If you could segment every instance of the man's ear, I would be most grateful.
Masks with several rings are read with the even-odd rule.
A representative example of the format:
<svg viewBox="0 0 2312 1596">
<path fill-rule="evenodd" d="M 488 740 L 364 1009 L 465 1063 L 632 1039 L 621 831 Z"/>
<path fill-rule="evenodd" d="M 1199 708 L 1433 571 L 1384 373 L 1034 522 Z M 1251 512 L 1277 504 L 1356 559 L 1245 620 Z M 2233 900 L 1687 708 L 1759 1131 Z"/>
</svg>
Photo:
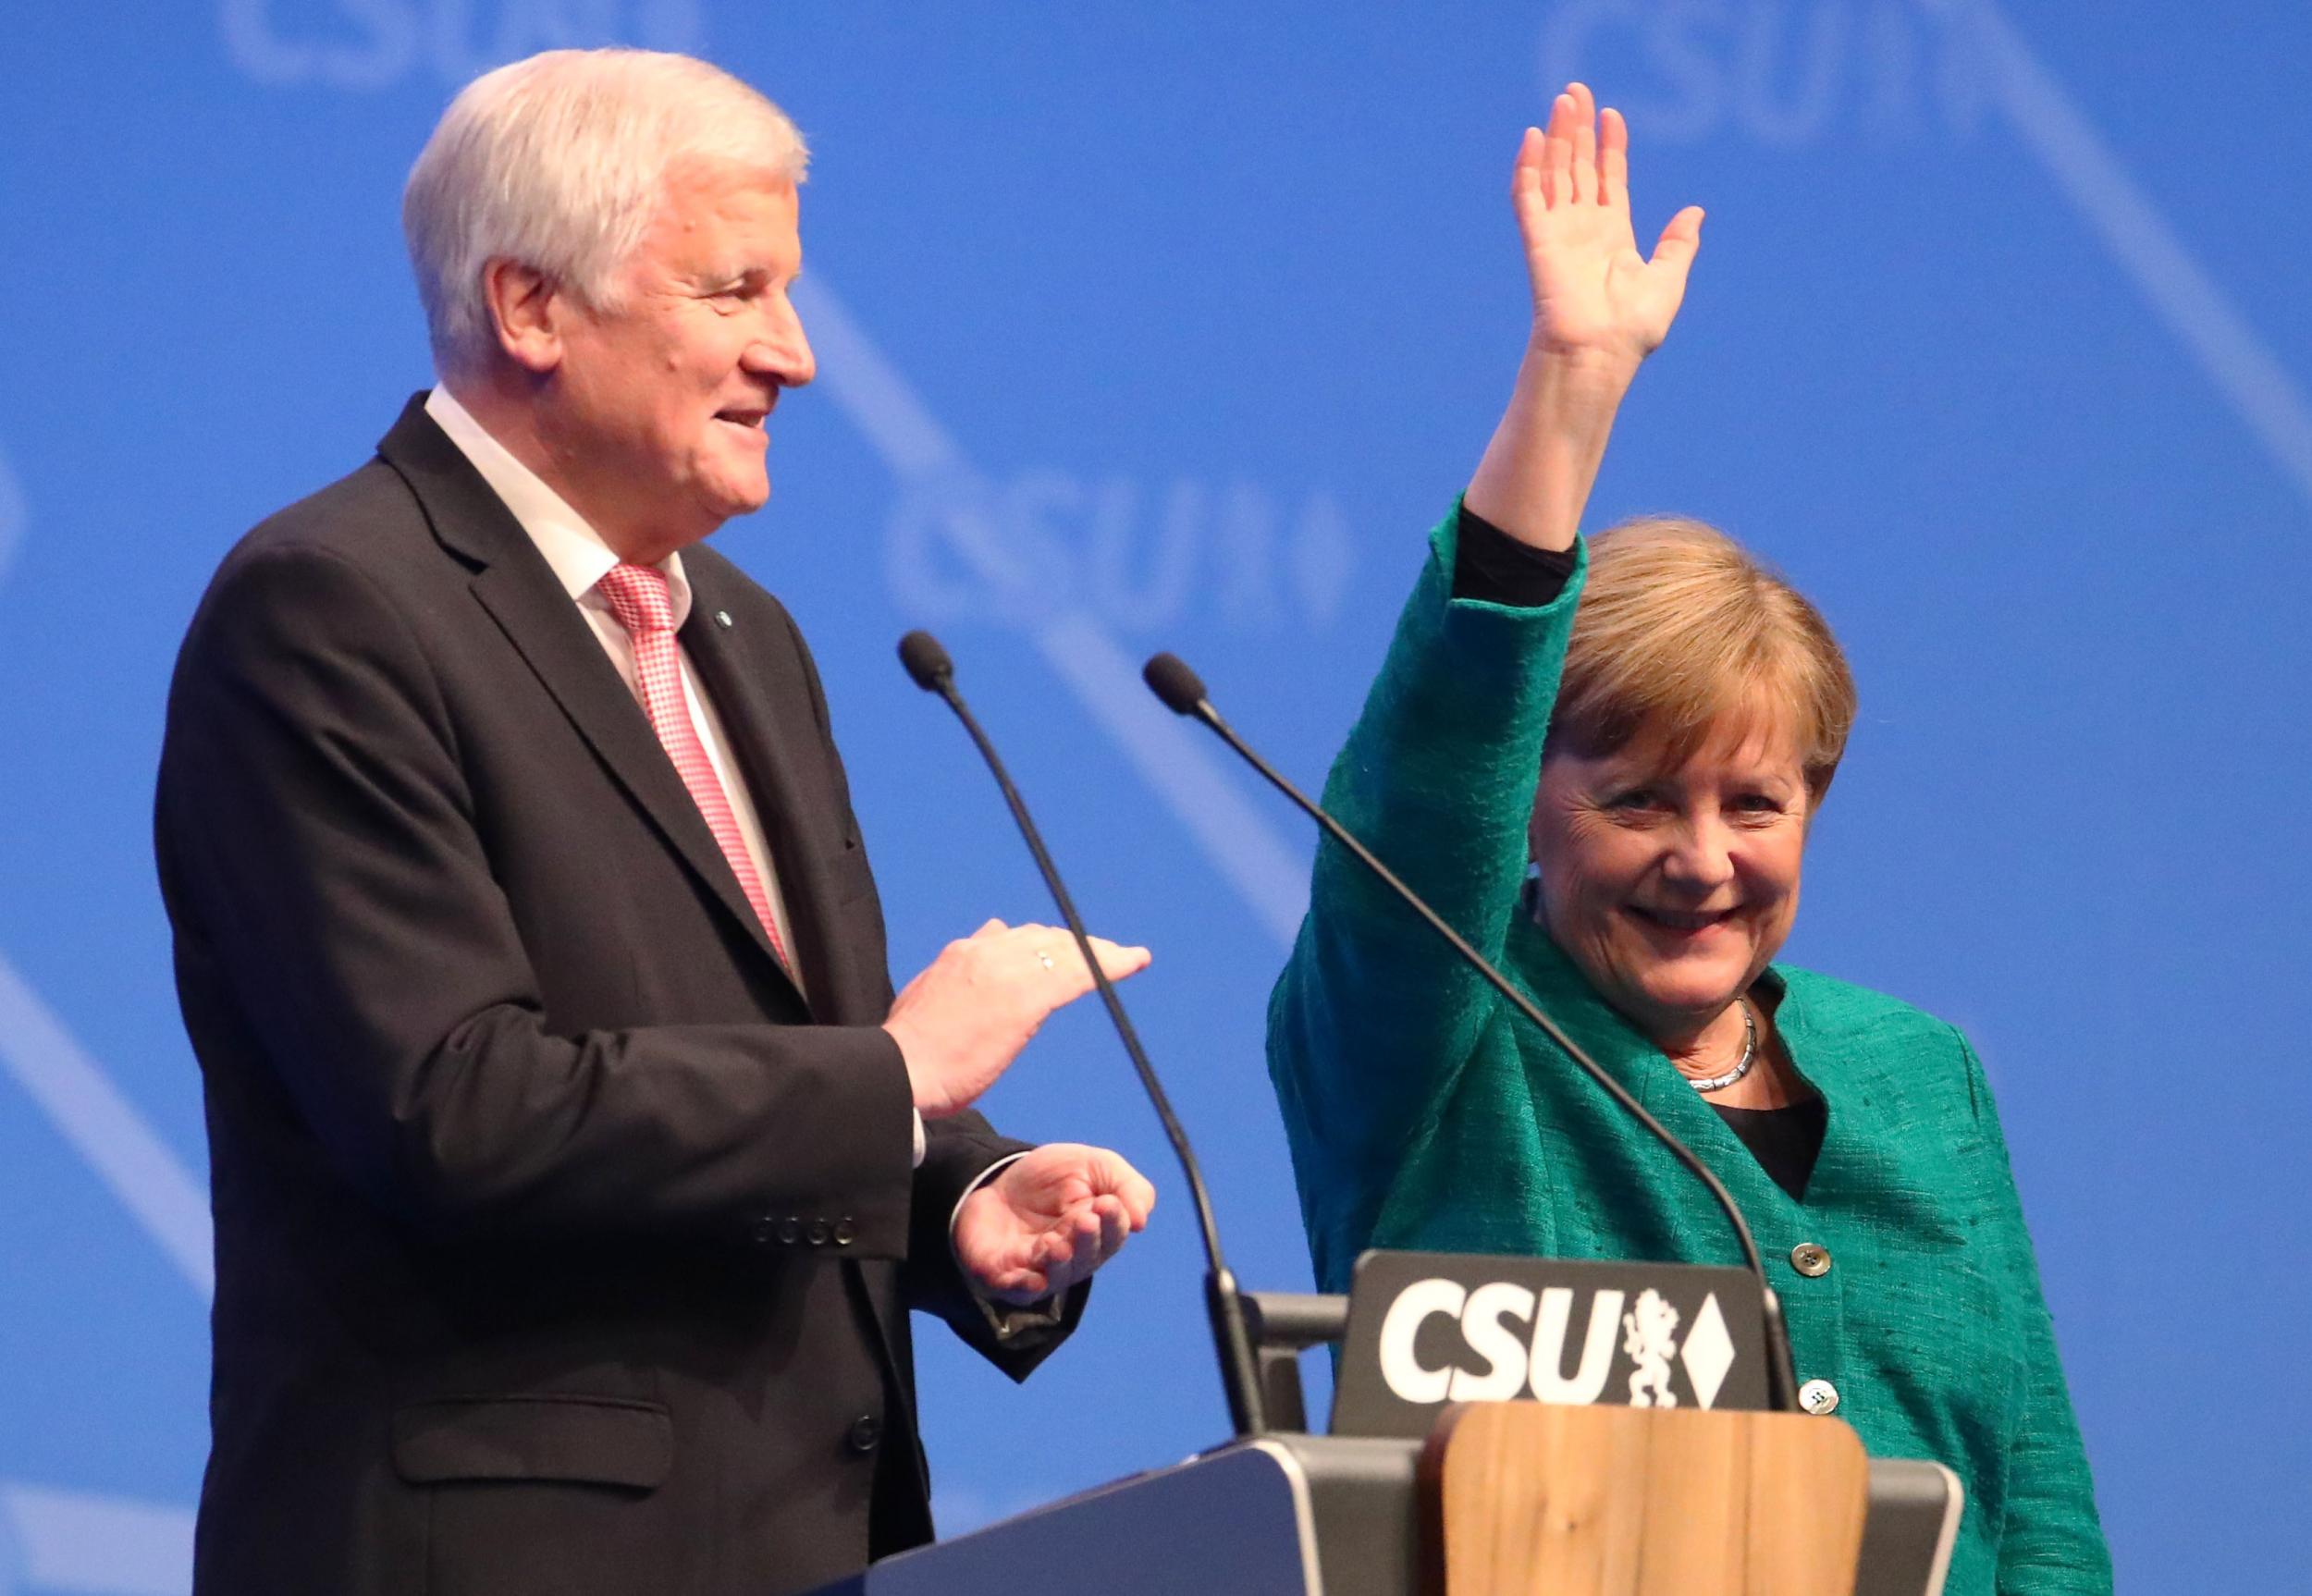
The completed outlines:
<svg viewBox="0 0 2312 1596">
<path fill-rule="evenodd" d="M 490 260 L 483 268 L 483 289 L 500 348 L 513 363 L 540 377 L 556 370 L 562 358 L 562 327 L 572 305 L 553 279 L 535 268 L 503 257 Z"/>
</svg>

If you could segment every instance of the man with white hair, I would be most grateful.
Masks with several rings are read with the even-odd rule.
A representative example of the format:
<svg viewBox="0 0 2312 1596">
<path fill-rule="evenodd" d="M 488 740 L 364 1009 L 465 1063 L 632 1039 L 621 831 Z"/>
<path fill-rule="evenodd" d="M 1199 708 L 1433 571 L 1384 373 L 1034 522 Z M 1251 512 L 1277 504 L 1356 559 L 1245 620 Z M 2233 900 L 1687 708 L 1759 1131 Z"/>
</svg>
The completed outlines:
<svg viewBox="0 0 2312 1596">
<path fill-rule="evenodd" d="M 212 1453 L 202 1500 L 194 1586 L 202 1593 L 765 1592 L 804 1589 L 930 1536 L 927 1478 L 916 1437 L 908 1309 L 933 1311 L 1016 1378 L 1072 1328 L 1089 1275 L 1146 1222 L 1153 1189 L 1112 1151 L 1005 1141 L 970 1109 L 1051 1012 L 1091 985 L 1064 933 L 990 921 L 892 995 L 879 910 L 812 661 L 784 608 L 699 540 L 768 499 L 766 421 L 814 362 L 792 303 L 804 143 L 777 107 L 719 69 L 676 55 L 558 51 L 487 74 L 456 98 L 411 174 L 404 217 L 441 381 L 409 406 L 369 464 L 257 527 L 224 561 L 189 631 L 171 693 L 155 829 L 185 1017 L 204 1073 L 217 1252 Z M 1144 966 L 1147 951 L 1095 940 L 1113 977 Z"/>
</svg>

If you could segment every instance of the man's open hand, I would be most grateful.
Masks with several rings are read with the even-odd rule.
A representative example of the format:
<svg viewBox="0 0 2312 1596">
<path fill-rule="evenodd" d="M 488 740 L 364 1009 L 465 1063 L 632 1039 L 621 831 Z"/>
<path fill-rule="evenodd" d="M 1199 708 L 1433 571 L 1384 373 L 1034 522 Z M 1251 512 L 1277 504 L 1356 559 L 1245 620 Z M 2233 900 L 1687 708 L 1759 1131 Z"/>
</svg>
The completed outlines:
<svg viewBox="0 0 2312 1596">
<path fill-rule="evenodd" d="M 900 1046 L 916 1109 L 927 1122 L 963 1111 L 994 1083 L 1051 1013 L 1092 989 L 1093 980 L 1070 931 L 1035 924 L 1011 927 L 991 918 L 968 938 L 953 942 L 899 993 L 883 1025 Z M 1094 937 L 1088 939 L 1107 976 L 1117 982 L 1147 966 L 1150 952 Z"/>
<path fill-rule="evenodd" d="M 1080 1283 L 1120 1249 L 1127 1236 L 1143 1229 L 1155 1200 L 1155 1188 L 1120 1156 L 1103 1148 L 1064 1143 L 1039 1147 L 1006 1166 L 963 1202 L 953 1229 L 953 1248 L 961 1265 L 982 1293 L 1016 1305 L 1031 1302 Z"/>
</svg>

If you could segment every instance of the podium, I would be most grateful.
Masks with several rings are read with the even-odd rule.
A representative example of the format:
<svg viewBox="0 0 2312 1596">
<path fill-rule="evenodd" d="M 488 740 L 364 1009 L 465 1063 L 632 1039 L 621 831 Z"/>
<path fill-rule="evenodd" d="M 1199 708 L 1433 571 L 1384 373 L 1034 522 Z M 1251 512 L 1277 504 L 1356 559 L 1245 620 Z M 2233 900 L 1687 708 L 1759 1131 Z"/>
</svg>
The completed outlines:
<svg viewBox="0 0 2312 1596">
<path fill-rule="evenodd" d="M 1922 1596 L 1940 1584 L 1938 1528 L 1955 1507 L 1947 1473 L 1932 1463 L 1863 1459 L 1850 1430 L 1835 1421 L 1796 1416 L 1617 1413 L 1502 1403 L 1463 1409 L 1445 1449 L 1448 1480 L 1457 1440 L 1478 1466 L 1455 1501 L 1444 1482 L 1423 1478 L 1424 1443 L 1379 1439 L 1278 1434 L 1234 1443 L 1171 1467 L 1113 1482 L 974 1532 L 888 1559 L 821 1596 L 1486 1596 L 1545 1591 L 1551 1596 Z M 1652 1489 L 1649 1468 L 1678 1474 L 1690 1437 L 1666 1438 L 1691 1419 L 1769 1421 L 1838 1438 L 1824 1459 L 1785 1459 L 1830 1490 L 1768 1502 L 1722 1489 L 1704 1492 L 1705 1511 L 1690 1518 L 1691 1498 Z M 1556 1481 L 1502 1473 L 1479 1459 L 1487 1449 L 1520 1445 L 1519 1426 L 1554 1417 L 1638 1422 L 1619 1442 L 1623 1468 L 1580 1467 Z M 1773 1471 L 1736 1476 L 1763 1490 Z M 1826 1478 L 1809 1475 L 1817 1460 L 1830 1465 Z"/>
<path fill-rule="evenodd" d="M 1794 1415 L 1641 1411 L 1503 1403 L 1450 1408 L 1429 1442 L 1281 1433 L 1239 1442 L 1165 1468 L 1122 1479 L 957 1538 L 887 1559 L 822 1596 L 1923 1596 L 1937 1588 L 1957 1504 L 1949 1472 L 1931 1463 L 1865 1459 L 1853 1432 L 1838 1420 Z"/>
<path fill-rule="evenodd" d="M 1854 1589 L 1869 1493 L 1868 1464 L 1859 1440 L 1846 1424 L 1794 1414 L 1656 1410 L 1501 1403 L 1448 1410 L 1426 1450 L 1419 1497 L 1425 1527 L 1422 1564 L 1434 1587 L 1453 1596 L 1519 1596 L 1537 1590 L 1577 1596 L 1850 1596 Z"/>
<path fill-rule="evenodd" d="M 1170 1467 L 1119 1480 L 954 1539 L 888 1558 L 820 1596 L 1018 1596 L 1023 1590 L 1051 1596 L 1080 1591 L 1107 1596 L 1218 1596 L 1222 1593 L 1346 1596 L 1417 1591 L 1415 1489 L 1420 1445 L 1394 1440 L 1275 1434 L 1236 1443 Z"/>
<path fill-rule="evenodd" d="M 1957 1479 L 1937 1463 L 1867 1459 L 1851 1428 L 1833 1418 L 1752 1410 L 1489 1401 L 1445 1405 L 1424 1436 L 1307 1433 L 1296 1354 L 1342 1337 L 1348 1312 L 1345 1299 L 1251 1293 L 1245 1299 L 1271 1421 L 1291 1425 L 1039 1507 L 978 1531 L 889 1558 L 818 1596 L 1937 1596 L 1962 1500 Z"/>
</svg>

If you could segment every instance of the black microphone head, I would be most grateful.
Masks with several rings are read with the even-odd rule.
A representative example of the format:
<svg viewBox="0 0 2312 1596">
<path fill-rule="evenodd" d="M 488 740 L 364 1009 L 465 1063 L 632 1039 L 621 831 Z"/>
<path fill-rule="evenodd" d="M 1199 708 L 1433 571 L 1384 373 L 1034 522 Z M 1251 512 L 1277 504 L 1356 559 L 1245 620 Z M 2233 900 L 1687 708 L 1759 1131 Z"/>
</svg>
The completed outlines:
<svg viewBox="0 0 2312 1596">
<path fill-rule="evenodd" d="M 1166 706 L 1182 715 L 1192 715 L 1207 696 L 1205 687 L 1194 670 L 1176 656 L 1167 652 L 1158 654 L 1148 660 L 1143 669 L 1143 678 L 1149 687 Z"/>
<path fill-rule="evenodd" d="M 905 633 L 898 646 L 899 657 L 907 673 L 918 687 L 928 692 L 939 692 L 952 680 L 953 669 L 952 659 L 943 645 L 928 632 L 917 629 Z"/>
</svg>

